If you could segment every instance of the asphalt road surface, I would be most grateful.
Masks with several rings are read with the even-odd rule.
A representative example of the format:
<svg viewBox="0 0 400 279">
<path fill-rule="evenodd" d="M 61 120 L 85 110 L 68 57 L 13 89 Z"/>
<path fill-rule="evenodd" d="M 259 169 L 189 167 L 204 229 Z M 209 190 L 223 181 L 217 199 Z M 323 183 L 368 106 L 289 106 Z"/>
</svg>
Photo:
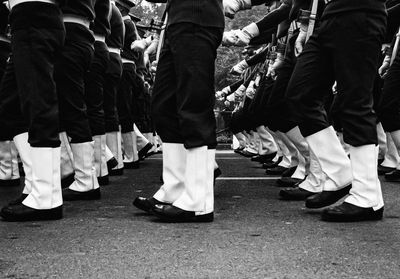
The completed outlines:
<svg viewBox="0 0 400 279">
<path fill-rule="evenodd" d="M 275 183 L 276 178 L 266 176 L 258 164 L 229 151 L 220 150 L 216 157 L 224 174 L 217 180 L 215 190 L 215 222 L 203 224 L 169 224 L 157 222 L 152 216 L 142 213 L 131 204 L 134 197 L 138 195 L 149 196 L 158 189 L 162 163 L 160 154 L 146 159 L 139 170 L 126 170 L 123 176 L 111 178 L 112 185 L 102 187 L 102 199 L 98 201 L 83 202 L 65 202 L 64 207 L 64 218 L 58 221 L 44 222 L 12 223 L 0 222 L 0 278 L 241 278 L 400 278 L 400 184 L 383 182 L 383 190 L 386 203 L 385 207 L 384 220 L 377 222 L 349 223 L 328 223 L 320 221 L 320 211 L 306 210 L 303 202 L 285 202 L 277 199 L 279 190 Z M 21 189 L 17 188 L 0 188 L 0 204 L 5 205 L 7 201 L 18 196 Z"/>
</svg>

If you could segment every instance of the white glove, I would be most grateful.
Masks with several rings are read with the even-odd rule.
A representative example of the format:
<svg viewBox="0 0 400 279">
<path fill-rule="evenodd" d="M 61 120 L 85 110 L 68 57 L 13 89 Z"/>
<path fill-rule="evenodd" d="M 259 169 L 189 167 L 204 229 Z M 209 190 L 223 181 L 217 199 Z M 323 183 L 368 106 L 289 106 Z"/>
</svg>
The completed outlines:
<svg viewBox="0 0 400 279">
<path fill-rule="evenodd" d="M 246 61 L 247 60 L 243 60 L 239 62 L 239 63 L 232 67 L 232 69 L 230 71 L 231 74 L 236 75 L 241 75 L 249 66 Z"/>
<path fill-rule="evenodd" d="M 137 51 L 143 51 L 151 44 L 152 40 L 152 36 L 150 36 L 144 39 L 136 40 L 131 44 L 131 49 Z"/>
<path fill-rule="evenodd" d="M 243 100 L 243 98 L 245 95 L 246 91 L 246 87 L 242 84 L 243 85 L 240 85 L 238 89 L 235 91 L 233 95 L 234 95 L 235 101 L 239 102 Z"/>
<path fill-rule="evenodd" d="M 225 98 L 230 92 L 231 94 L 231 90 L 230 86 L 228 86 L 224 88 L 220 91 L 217 91 L 216 93 L 216 97 L 218 98 L 222 97 Z"/>
<path fill-rule="evenodd" d="M 254 86 L 257 87 L 259 86 L 261 79 L 262 75 L 261 77 L 261 74 L 258 74 L 255 80 Z"/>
<path fill-rule="evenodd" d="M 251 9 L 251 0 L 223 0 L 224 13 L 226 17 L 233 19 L 235 14 L 240 10 Z"/>
<path fill-rule="evenodd" d="M 332 91 L 334 95 L 337 94 L 337 83 L 336 80 L 332 87 Z"/>
<path fill-rule="evenodd" d="M 250 98 L 248 99 L 253 99 L 255 95 L 256 90 L 255 89 L 255 81 L 251 81 L 249 84 L 249 85 L 246 90 L 246 97 Z"/>
<path fill-rule="evenodd" d="M 156 60 L 152 62 L 150 68 L 150 72 L 154 74 L 155 73 L 156 73 L 158 62 L 157 60 Z"/>
<path fill-rule="evenodd" d="M 145 50 L 145 52 L 149 54 L 149 55 L 154 54 L 157 52 L 158 44 L 159 44 L 159 40 L 158 35 L 156 38 L 155 36 L 149 45 Z"/>
<path fill-rule="evenodd" d="M 307 33 L 308 29 L 308 25 L 306 24 L 301 24 L 300 27 L 300 32 L 295 42 L 295 55 L 296 57 L 300 55 L 306 42 Z"/>
<path fill-rule="evenodd" d="M 272 77 L 274 73 L 273 64 L 274 66 L 275 60 L 271 60 L 268 65 L 268 67 L 266 77 Z"/>
<path fill-rule="evenodd" d="M 235 100 L 235 96 L 236 95 L 232 94 L 228 96 L 227 96 L 226 100 L 229 102 L 234 102 Z"/>
<path fill-rule="evenodd" d="M 246 46 L 248 45 L 251 39 L 259 35 L 259 30 L 256 24 L 252 23 L 245 27 L 241 30 L 233 30 L 225 32 L 224 32 L 222 41 L 222 45 L 225 46 L 237 46 L 241 47 Z"/>
<path fill-rule="evenodd" d="M 378 71 L 378 72 L 381 77 L 381 78 L 385 78 L 390 67 L 390 63 L 391 57 L 389 56 L 385 56 L 385 58 L 381 66 Z"/>
<path fill-rule="evenodd" d="M 219 96 L 216 96 L 216 100 L 221 102 L 225 100 L 225 98 L 221 96 L 217 97 Z"/>
<path fill-rule="evenodd" d="M 148 66 L 146 65 L 150 64 L 150 62 L 149 53 L 146 52 L 146 50 L 143 54 L 144 65 Z"/>
<path fill-rule="evenodd" d="M 277 57 L 274 62 L 271 66 L 271 70 L 270 74 L 273 78 L 276 77 L 277 73 L 277 72 L 282 65 L 283 65 L 284 59 L 284 58 L 280 52 L 279 54 L 278 52 Z"/>
</svg>

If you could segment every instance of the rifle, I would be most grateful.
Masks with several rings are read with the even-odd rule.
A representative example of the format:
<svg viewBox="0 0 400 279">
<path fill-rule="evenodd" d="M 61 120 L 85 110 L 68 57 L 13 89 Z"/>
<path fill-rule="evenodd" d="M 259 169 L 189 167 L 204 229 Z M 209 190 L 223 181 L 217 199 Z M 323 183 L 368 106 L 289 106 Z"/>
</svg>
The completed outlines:
<svg viewBox="0 0 400 279">
<path fill-rule="evenodd" d="M 315 26 L 316 19 L 318 7 L 318 0 L 313 0 L 311 12 L 309 18 L 309 23 L 307 31 L 306 42 L 308 41 L 310 37 L 313 33 Z"/>
</svg>

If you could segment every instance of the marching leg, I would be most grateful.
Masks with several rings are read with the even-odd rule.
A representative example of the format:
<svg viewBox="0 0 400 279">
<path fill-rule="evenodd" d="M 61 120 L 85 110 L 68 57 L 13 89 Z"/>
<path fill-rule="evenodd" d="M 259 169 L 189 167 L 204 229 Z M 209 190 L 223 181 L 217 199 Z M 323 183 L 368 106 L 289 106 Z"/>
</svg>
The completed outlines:
<svg viewBox="0 0 400 279">
<path fill-rule="evenodd" d="M 139 168 L 139 159 L 137 149 L 137 137 L 135 133 L 136 132 L 130 131 L 132 132 L 122 133 L 123 148 L 124 154 L 124 168 L 129 169 L 135 169 Z"/>
<path fill-rule="evenodd" d="M 13 151 L 14 147 L 12 141 L 0 141 L 0 187 L 5 186 L 17 186 L 20 184 L 19 173 L 14 170 L 14 168 L 18 169 L 18 162 L 15 167 L 15 156 L 17 155 Z"/>
<path fill-rule="evenodd" d="M 63 189 L 63 196 L 64 200 L 72 201 L 75 200 L 97 200 L 101 198 L 100 190 L 97 178 L 97 174 L 96 169 L 94 165 L 94 142 L 86 142 L 82 143 L 77 143 L 71 144 L 71 148 L 74 155 L 74 159 L 75 181 L 70 185 L 68 189 Z"/>
<path fill-rule="evenodd" d="M 187 153 L 183 144 L 169 143 L 163 142 L 163 164 L 162 169 L 163 184 L 160 189 L 156 192 L 152 198 L 137 197 L 133 203 L 136 207 L 147 212 L 151 212 L 156 204 L 171 204 L 177 200 L 181 195 L 185 186 L 185 176 Z"/>
</svg>

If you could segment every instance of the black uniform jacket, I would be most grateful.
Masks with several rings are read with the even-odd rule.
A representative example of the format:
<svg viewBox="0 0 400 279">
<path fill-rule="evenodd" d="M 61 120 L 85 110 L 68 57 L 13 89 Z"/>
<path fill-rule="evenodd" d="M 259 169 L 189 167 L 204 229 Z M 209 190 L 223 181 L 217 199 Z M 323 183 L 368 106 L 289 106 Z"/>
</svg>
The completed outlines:
<svg viewBox="0 0 400 279">
<path fill-rule="evenodd" d="M 224 18 L 222 0 L 155 0 L 147 0 L 148 2 L 161 3 L 167 3 L 167 9 L 169 18 L 168 21 L 168 25 L 186 22 L 193 23 L 200 26 L 224 28 Z"/>
</svg>

